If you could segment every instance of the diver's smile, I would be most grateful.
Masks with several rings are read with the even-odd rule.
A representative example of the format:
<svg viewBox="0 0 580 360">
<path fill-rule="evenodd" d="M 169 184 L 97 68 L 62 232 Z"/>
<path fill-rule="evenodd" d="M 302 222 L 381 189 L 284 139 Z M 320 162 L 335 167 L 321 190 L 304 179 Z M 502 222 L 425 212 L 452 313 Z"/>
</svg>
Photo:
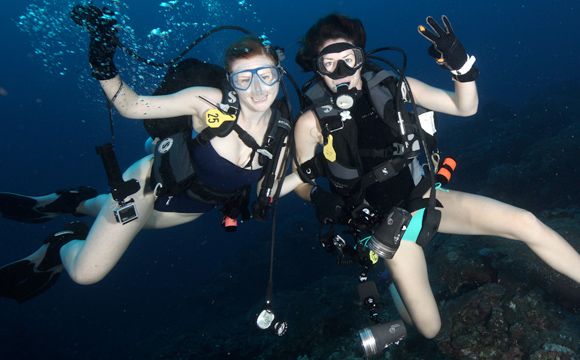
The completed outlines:
<svg viewBox="0 0 580 360">
<path fill-rule="evenodd" d="M 254 103 L 263 103 L 267 101 L 268 100 L 268 96 L 266 95 L 262 95 L 260 96 L 252 96 L 251 98 Z"/>
</svg>

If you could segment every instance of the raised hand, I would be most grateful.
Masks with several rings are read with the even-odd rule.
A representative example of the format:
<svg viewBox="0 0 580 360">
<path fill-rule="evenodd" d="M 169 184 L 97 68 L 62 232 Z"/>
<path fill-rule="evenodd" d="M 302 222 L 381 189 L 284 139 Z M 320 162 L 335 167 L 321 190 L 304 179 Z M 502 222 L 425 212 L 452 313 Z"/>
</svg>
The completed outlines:
<svg viewBox="0 0 580 360">
<path fill-rule="evenodd" d="M 78 4 L 74 6 L 71 12 L 71 19 L 88 32 L 90 36 L 89 53 L 89 60 L 92 70 L 92 76 L 98 80 L 107 80 L 115 77 L 118 73 L 113 61 L 117 46 L 119 43 L 117 36 L 116 20 L 114 12 L 105 7 L 99 8 L 91 4 L 83 5 Z"/>
<path fill-rule="evenodd" d="M 424 25 L 418 25 L 418 32 L 432 44 L 428 50 L 429 54 L 434 58 L 438 64 L 446 67 L 455 75 L 457 80 L 462 81 L 474 81 L 478 74 L 477 69 L 473 66 L 475 62 L 475 57 L 468 55 L 463 45 L 456 36 L 449 20 L 444 14 L 441 18 L 444 26 L 444 28 L 437 23 L 434 18 L 430 16 L 425 19 L 432 30 L 427 29 Z"/>
<path fill-rule="evenodd" d="M 116 34 L 116 30 L 115 26 L 117 22 L 113 11 L 106 7 L 99 8 L 91 4 L 85 5 L 78 4 L 73 7 L 70 15 L 72 20 L 78 25 L 82 27 L 93 36 L 97 36 L 101 35 L 107 37 L 111 37 Z"/>
</svg>

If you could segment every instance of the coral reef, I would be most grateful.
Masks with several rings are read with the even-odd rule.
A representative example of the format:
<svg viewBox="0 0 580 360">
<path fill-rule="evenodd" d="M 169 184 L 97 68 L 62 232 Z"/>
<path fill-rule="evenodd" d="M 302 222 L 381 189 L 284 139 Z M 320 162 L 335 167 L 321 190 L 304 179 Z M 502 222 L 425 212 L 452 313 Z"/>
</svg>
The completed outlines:
<svg viewBox="0 0 580 360">
<path fill-rule="evenodd" d="M 382 359 L 578 359 L 580 354 L 579 309 L 580 286 L 540 263 L 533 253 L 521 243 L 497 238 L 452 236 L 439 235 L 427 251 L 432 286 L 440 308 L 443 324 L 440 334 L 433 340 L 426 340 L 412 328 L 408 327 L 409 336 L 399 344 L 388 347 Z M 170 359 L 361 359 L 358 331 L 372 324 L 356 293 L 359 265 L 337 266 L 333 256 L 326 255 L 313 238 L 316 225 L 297 216 L 286 219 L 283 227 L 301 229 L 287 234 L 294 244 L 281 240 L 279 253 L 302 251 L 300 262 L 309 266 L 296 266 L 296 259 L 282 257 L 277 259 L 277 267 L 290 269 L 288 274 L 279 273 L 279 286 L 273 302 L 275 312 L 290 323 L 286 336 L 278 337 L 268 331 L 259 330 L 255 325 L 255 317 L 262 305 L 257 302 L 250 310 L 228 311 L 228 322 L 204 322 L 203 331 L 180 335 L 168 346 L 158 351 L 155 358 Z M 545 221 L 556 230 L 567 234 L 574 247 L 580 247 L 580 211 L 559 209 L 543 213 Z M 387 280 L 380 267 L 372 275 L 382 296 L 382 317 L 385 321 L 397 319 L 398 315 L 387 293 Z M 213 307 L 220 308 L 232 303 L 232 297 L 216 288 Z M 285 277 L 304 279 L 302 285 L 296 284 L 291 290 L 284 286 Z"/>
</svg>

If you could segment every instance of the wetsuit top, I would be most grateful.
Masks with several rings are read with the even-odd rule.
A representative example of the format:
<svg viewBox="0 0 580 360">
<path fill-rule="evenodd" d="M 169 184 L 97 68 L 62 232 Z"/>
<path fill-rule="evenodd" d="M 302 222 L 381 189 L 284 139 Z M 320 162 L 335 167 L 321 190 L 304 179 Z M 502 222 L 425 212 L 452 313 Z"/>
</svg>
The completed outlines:
<svg viewBox="0 0 580 360">
<path fill-rule="evenodd" d="M 195 164 L 196 173 L 200 182 L 218 192 L 233 192 L 247 185 L 251 186 L 257 183 L 261 177 L 263 172 L 263 168 L 251 170 L 239 167 L 218 154 L 213 147 L 210 142 L 203 145 L 196 144 L 192 150 L 192 158 Z M 194 200 L 190 198 L 187 194 L 183 193 L 173 197 L 171 199 L 167 196 L 161 196 L 155 200 L 154 209 L 163 212 L 192 213 L 202 213 L 213 209 L 216 205 Z"/>
<path fill-rule="evenodd" d="M 358 149 L 372 150 L 375 149 L 388 149 L 395 143 L 401 141 L 393 133 L 389 127 L 379 116 L 372 105 L 368 94 L 365 94 L 356 101 L 353 111 L 353 118 L 356 122 Z M 409 167 L 404 167 L 399 174 L 388 180 L 382 183 L 375 183 L 367 188 L 365 199 L 376 209 L 387 211 L 392 207 L 396 205 L 401 206 L 414 188 L 414 184 Z M 376 157 L 360 154 L 363 173 L 371 171 L 374 167 L 388 159 L 384 157 Z"/>
</svg>

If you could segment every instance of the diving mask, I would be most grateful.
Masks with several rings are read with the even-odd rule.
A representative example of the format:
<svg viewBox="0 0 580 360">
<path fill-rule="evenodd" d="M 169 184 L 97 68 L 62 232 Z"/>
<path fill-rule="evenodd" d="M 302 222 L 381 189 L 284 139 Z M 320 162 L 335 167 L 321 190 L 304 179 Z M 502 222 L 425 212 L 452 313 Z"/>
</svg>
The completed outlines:
<svg viewBox="0 0 580 360">
<path fill-rule="evenodd" d="M 322 49 L 316 61 L 316 68 L 319 73 L 327 76 L 334 80 L 354 75 L 357 70 L 361 68 L 364 62 L 364 53 L 362 49 L 346 42 L 341 42 L 339 43 L 332 44 Z M 328 55 L 333 54 L 333 56 Z"/>
<path fill-rule="evenodd" d="M 257 77 L 261 83 L 268 86 L 272 86 L 281 80 L 282 74 L 282 69 L 277 66 L 266 66 L 260 67 L 254 69 L 244 70 L 229 74 L 229 79 L 231 84 L 234 89 L 242 91 L 247 90 L 253 82 L 254 77 Z"/>
</svg>

